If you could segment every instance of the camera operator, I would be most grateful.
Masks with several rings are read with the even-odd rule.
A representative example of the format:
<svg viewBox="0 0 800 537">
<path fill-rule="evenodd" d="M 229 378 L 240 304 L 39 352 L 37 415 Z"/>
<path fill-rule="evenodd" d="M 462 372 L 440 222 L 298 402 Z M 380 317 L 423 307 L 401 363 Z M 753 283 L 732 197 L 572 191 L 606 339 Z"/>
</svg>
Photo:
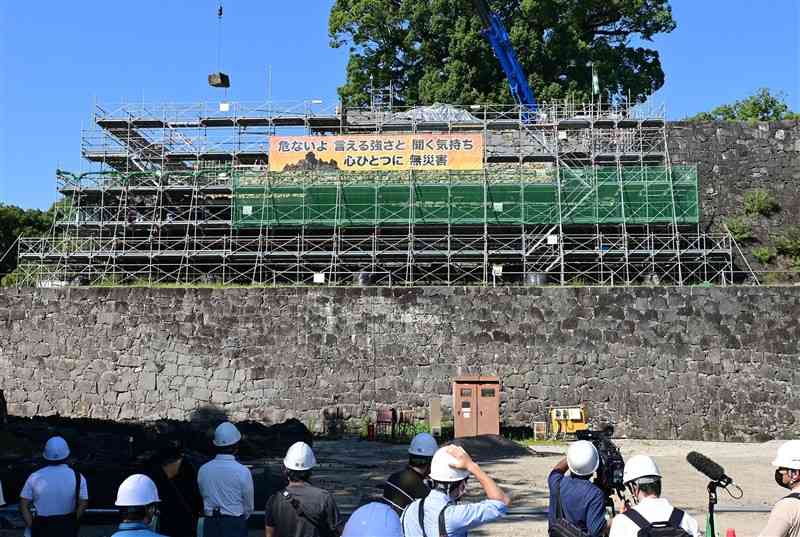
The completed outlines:
<svg viewBox="0 0 800 537">
<path fill-rule="evenodd" d="M 600 462 L 598 451 L 590 441 L 580 440 L 571 444 L 567 452 L 567 456 L 556 465 L 548 476 L 548 485 L 550 493 L 548 519 L 550 529 L 557 518 L 557 506 L 560 502 L 563 517 L 591 537 L 599 537 L 607 533 L 608 527 L 605 516 L 606 497 L 602 490 L 589 480 L 597 470 Z"/>
<path fill-rule="evenodd" d="M 654 460 L 646 455 L 636 455 L 625 464 L 623 480 L 636 505 L 632 508 L 624 509 L 622 513 L 614 518 L 611 526 L 610 537 L 636 537 L 644 529 L 655 523 L 664 528 L 669 528 L 669 533 L 662 528 L 660 535 L 670 535 L 676 537 L 699 537 L 698 525 L 694 518 L 680 510 L 675 508 L 665 499 L 661 497 L 661 473 Z"/>
</svg>

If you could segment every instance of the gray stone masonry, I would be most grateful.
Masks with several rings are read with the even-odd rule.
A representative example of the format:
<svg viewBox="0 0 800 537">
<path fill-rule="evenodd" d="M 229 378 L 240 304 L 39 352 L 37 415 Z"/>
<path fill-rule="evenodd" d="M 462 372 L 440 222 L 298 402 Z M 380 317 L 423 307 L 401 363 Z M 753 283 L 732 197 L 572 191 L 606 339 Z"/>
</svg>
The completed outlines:
<svg viewBox="0 0 800 537">
<path fill-rule="evenodd" d="M 752 254 L 754 248 L 761 247 L 774 248 L 776 238 L 785 232 L 789 225 L 800 225 L 800 120 L 767 123 L 721 122 L 686 123 L 678 122 L 668 124 L 669 155 L 674 164 L 697 164 L 699 173 L 699 188 L 702 228 L 714 232 L 720 231 L 722 222 L 730 217 L 743 215 L 744 197 L 749 190 L 762 190 L 768 192 L 779 205 L 780 211 L 768 217 L 757 215 L 749 218 L 753 240 L 739 244 L 753 269 L 759 271 L 792 270 L 787 259 L 779 259 L 767 265 L 760 264 Z M 771 279 L 762 275 L 762 281 Z"/>
<path fill-rule="evenodd" d="M 272 424 L 293 416 L 320 430 L 324 411 L 339 408 L 355 427 L 382 404 L 405 408 L 425 406 L 431 397 L 440 397 L 445 408 L 451 407 L 451 377 L 461 374 L 496 374 L 502 379 L 501 416 L 506 425 L 526 425 L 542 417 L 548 405 L 586 402 L 594 418 L 614 421 L 620 433 L 638 437 L 704 439 L 757 439 L 797 434 L 800 409 L 800 287 L 638 288 L 361 288 L 191 289 L 96 288 L 0 290 L 0 383 L 12 414 L 107 418 L 123 420 L 188 419 L 212 406 L 236 420 L 253 419 Z"/>
<path fill-rule="evenodd" d="M 748 190 L 759 189 L 765 190 L 772 194 L 782 209 L 771 221 L 775 225 L 800 223 L 798 216 L 800 209 L 800 121 L 790 121 L 749 123 L 739 122 L 703 122 L 699 123 L 675 122 L 668 125 L 669 152 L 673 164 L 697 164 L 699 173 L 702 220 L 707 224 L 717 224 L 722 218 L 742 212 L 744 195 Z"/>
</svg>

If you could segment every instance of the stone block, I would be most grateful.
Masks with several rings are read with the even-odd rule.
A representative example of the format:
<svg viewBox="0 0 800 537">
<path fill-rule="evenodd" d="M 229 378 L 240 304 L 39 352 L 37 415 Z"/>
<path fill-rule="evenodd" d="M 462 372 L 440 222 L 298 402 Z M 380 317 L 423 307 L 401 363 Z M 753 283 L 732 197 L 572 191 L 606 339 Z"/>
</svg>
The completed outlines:
<svg viewBox="0 0 800 537">
<path fill-rule="evenodd" d="M 205 388 L 194 387 L 190 392 L 193 399 L 200 401 L 207 402 L 211 400 L 211 391 Z"/>
<path fill-rule="evenodd" d="M 155 371 L 150 370 L 146 370 L 140 374 L 139 381 L 139 389 L 146 391 L 154 391 L 156 388 L 156 381 L 157 375 Z"/>
<path fill-rule="evenodd" d="M 232 400 L 231 394 L 227 392 L 221 391 L 211 391 L 211 403 L 222 404 L 230 403 Z"/>
</svg>

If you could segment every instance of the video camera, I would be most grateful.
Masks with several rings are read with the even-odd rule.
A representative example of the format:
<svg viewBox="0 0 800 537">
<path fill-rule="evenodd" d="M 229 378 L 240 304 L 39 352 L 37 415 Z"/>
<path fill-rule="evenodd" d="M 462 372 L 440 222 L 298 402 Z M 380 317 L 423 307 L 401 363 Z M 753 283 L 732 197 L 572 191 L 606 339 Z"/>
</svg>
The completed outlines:
<svg viewBox="0 0 800 537">
<path fill-rule="evenodd" d="M 601 489 L 606 497 L 606 504 L 613 506 L 611 498 L 615 492 L 620 499 L 624 498 L 625 487 L 623 483 L 624 461 L 618 447 L 611 441 L 615 429 L 611 424 L 600 430 L 586 430 L 576 431 L 577 440 L 586 440 L 591 442 L 597 450 L 599 455 L 599 465 L 593 482 Z"/>
</svg>

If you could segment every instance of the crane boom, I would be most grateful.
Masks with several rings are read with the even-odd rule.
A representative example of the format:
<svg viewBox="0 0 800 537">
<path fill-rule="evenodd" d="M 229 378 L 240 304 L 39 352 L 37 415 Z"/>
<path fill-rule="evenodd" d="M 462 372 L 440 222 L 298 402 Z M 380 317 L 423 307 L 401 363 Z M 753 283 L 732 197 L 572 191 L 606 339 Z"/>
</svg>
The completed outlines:
<svg viewBox="0 0 800 537">
<path fill-rule="evenodd" d="M 516 102 L 526 108 L 529 113 L 535 112 L 537 104 L 534 92 L 528 83 L 526 75 L 513 49 L 508 32 L 498 15 L 490 10 L 485 0 L 472 0 L 484 27 L 482 33 L 489 42 L 506 76 L 512 96 Z"/>
</svg>

